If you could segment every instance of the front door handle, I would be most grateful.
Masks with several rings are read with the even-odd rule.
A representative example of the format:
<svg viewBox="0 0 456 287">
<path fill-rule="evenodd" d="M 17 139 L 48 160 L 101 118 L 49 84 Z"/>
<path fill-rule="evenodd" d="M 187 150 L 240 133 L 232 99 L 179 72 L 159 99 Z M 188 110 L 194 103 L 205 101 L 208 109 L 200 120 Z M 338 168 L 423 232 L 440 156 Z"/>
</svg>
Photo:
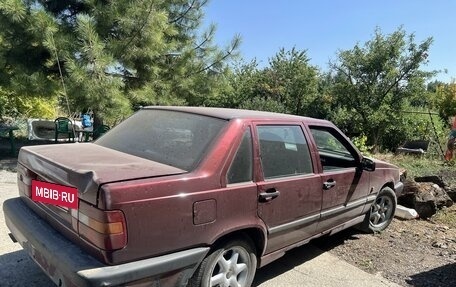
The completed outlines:
<svg viewBox="0 0 456 287">
<path fill-rule="evenodd" d="M 266 191 L 259 194 L 259 201 L 262 202 L 268 202 L 276 198 L 280 195 L 280 192 L 274 188 L 271 188 L 267 190 Z"/>
<path fill-rule="evenodd" d="M 336 187 L 336 181 L 335 181 L 331 179 L 323 183 L 323 188 L 324 190 L 328 190 L 334 187 L 335 185 Z"/>
</svg>

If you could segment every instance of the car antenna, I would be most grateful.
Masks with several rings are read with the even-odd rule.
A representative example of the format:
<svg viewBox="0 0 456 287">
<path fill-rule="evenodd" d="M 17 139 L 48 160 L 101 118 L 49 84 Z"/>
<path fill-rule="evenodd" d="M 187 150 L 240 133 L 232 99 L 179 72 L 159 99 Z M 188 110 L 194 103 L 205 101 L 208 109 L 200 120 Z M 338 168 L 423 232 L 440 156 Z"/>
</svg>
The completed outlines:
<svg viewBox="0 0 456 287">
<path fill-rule="evenodd" d="M 50 32 L 51 44 L 54 51 L 58 67 L 60 77 L 63 91 L 63 95 L 65 96 L 65 100 L 67 108 L 68 115 L 71 115 L 71 111 L 70 109 L 68 97 L 63 75 L 57 50 L 53 35 L 53 34 L 54 33 Z M 73 135 L 77 135 L 76 134 L 74 126 L 74 119 L 70 119 L 72 120 L 72 124 L 71 124 Z"/>
</svg>

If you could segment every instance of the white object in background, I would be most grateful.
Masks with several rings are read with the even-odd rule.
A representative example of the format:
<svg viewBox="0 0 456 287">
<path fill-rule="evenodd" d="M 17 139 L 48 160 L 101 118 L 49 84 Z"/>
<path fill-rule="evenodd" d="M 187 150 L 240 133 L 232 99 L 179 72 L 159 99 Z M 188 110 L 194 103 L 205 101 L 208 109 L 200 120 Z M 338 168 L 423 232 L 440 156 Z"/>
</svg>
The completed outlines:
<svg viewBox="0 0 456 287">
<path fill-rule="evenodd" d="M 55 124 L 53 120 L 37 119 L 29 119 L 27 120 L 28 132 L 28 139 L 31 140 L 54 140 L 55 136 Z"/>
<path fill-rule="evenodd" d="M 414 219 L 418 218 L 419 216 L 416 210 L 402 206 L 403 205 L 397 205 L 395 213 L 395 216 L 399 218 L 407 220 Z"/>
</svg>

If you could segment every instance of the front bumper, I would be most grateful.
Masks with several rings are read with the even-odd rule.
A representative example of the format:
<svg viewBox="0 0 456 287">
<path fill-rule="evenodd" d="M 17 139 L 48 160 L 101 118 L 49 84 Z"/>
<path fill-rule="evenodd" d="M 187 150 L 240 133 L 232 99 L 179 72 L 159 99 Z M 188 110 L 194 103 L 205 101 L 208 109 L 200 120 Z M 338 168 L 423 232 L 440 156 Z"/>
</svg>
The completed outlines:
<svg viewBox="0 0 456 287">
<path fill-rule="evenodd" d="M 394 192 L 395 190 L 396 197 L 398 197 L 403 193 L 404 185 L 402 181 L 400 181 L 396 183 L 394 187 Z"/>
<path fill-rule="evenodd" d="M 169 286 L 183 285 L 190 278 L 197 267 L 209 251 L 208 247 L 195 248 L 157 257 L 112 266 L 106 265 L 88 255 L 76 245 L 65 238 L 27 207 L 19 197 L 4 201 L 3 207 L 6 223 L 14 237 L 32 258 L 58 286 L 76 286 L 80 287 L 91 286 L 115 286 L 124 285 L 133 286 L 136 282 L 140 282 L 144 279 L 152 281 L 162 282 L 160 286 L 171 285 Z"/>
</svg>

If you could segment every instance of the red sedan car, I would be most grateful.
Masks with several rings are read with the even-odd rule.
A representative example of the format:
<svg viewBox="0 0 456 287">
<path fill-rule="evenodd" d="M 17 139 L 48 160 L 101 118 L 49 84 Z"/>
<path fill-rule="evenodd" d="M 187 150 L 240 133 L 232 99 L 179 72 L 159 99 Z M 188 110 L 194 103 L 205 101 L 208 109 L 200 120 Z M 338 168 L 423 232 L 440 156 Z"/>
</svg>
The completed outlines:
<svg viewBox="0 0 456 287">
<path fill-rule="evenodd" d="M 396 206 L 396 193 L 403 191 L 398 168 L 390 164 L 363 157 L 343 133 L 328 121 L 289 115 L 255 111 L 190 107 L 146 107 L 111 130 L 94 143 L 35 146 L 21 148 L 18 161 L 18 179 L 19 197 L 5 201 L 3 208 L 12 239 L 18 241 L 36 262 L 58 286 L 251 286 L 256 269 L 282 256 L 287 251 L 325 234 L 331 234 L 356 225 L 366 230 L 377 231 L 385 229 L 392 220 Z"/>
</svg>

